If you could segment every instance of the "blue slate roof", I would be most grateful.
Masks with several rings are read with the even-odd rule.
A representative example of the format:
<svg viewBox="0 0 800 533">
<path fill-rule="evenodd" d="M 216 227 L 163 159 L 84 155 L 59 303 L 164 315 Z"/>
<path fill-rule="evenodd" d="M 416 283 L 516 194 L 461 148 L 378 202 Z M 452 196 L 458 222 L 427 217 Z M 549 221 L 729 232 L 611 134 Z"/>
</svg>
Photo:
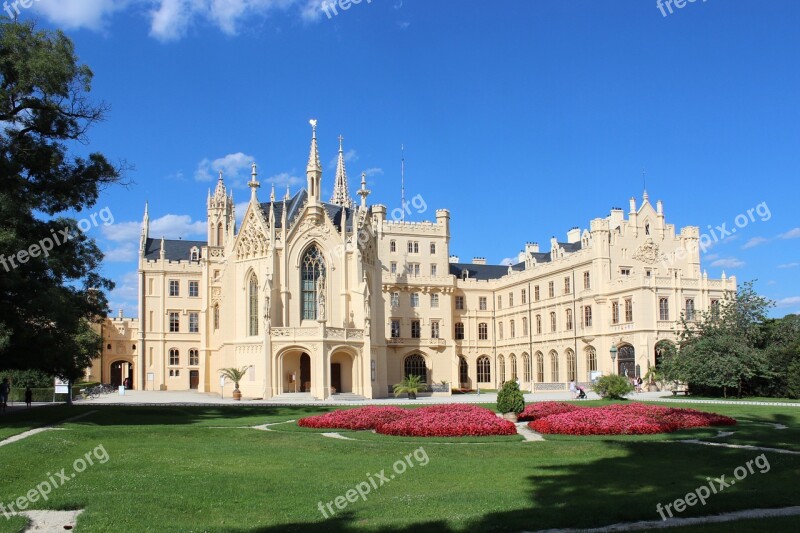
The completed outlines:
<svg viewBox="0 0 800 533">
<path fill-rule="evenodd" d="M 196 247 L 200 249 L 208 244 L 206 241 L 171 240 L 164 240 L 165 254 L 165 259 L 171 261 L 179 261 L 183 260 L 188 261 L 191 259 L 191 249 Z M 161 239 L 157 239 L 147 238 L 145 245 L 145 251 L 144 256 L 146 260 L 160 260 L 160 255 Z"/>
</svg>

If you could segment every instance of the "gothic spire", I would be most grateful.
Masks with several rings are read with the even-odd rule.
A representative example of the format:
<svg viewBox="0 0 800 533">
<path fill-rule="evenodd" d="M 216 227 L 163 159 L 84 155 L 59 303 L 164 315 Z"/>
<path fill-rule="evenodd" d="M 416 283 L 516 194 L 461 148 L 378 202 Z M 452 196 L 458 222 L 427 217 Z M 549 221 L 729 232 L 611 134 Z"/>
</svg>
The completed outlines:
<svg viewBox="0 0 800 533">
<path fill-rule="evenodd" d="M 307 174 L 309 201 L 309 205 L 316 205 L 320 203 L 322 169 L 320 161 L 316 134 L 317 120 L 313 119 L 309 121 L 312 127 L 312 138 L 309 159 L 307 167 Z"/>
<path fill-rule="evenodd" d="M 353 208 L 353 201 L 349 194 L 349 190 L 348 185 L 343 147 L 343 138 L 340 134 L 339 139 L 339 150 L 334 189 L 330 202 L 332 204 L 341 206 L 347 208 Z"/>
<path fill-rule="evenodd" d="M 251 201 L 257 202 L 257 190 L 260 186 L 260 184 L 257 180 L 258 173 L 257 172 L 257 166 L 254 161 L 252 164 L 251 181 L 247 184 L 251 189 Z"/>
</svg>

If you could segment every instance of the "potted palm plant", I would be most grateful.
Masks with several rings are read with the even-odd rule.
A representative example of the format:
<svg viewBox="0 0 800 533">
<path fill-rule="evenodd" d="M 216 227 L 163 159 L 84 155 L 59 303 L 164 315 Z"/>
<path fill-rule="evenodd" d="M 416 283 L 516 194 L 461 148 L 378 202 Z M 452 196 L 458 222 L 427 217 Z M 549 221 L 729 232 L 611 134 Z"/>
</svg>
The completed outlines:
<svg viewBox="0 0 800 533">
<path fill-rule="evenodd" d="M 240 369 L 234 368 L 224 368 L 219 371 L 221 375 L 234 382 L 235 387 L 232 396 L 234 400 L 239 401 L 241 400 L 242 396 L 239 386 L 239 382 L 243 379 L 250 366 L 245 366 Z"/>
<path fill-rule="evenodd" d="M 416 399 L 417 394 L 424 385 L 420 376 L 414 375 L 406 376 L 401 383 L 394 385 L 393 389 L 396 397 L 404 393 L 407 393 L 409 399 Z"/>
</svg>

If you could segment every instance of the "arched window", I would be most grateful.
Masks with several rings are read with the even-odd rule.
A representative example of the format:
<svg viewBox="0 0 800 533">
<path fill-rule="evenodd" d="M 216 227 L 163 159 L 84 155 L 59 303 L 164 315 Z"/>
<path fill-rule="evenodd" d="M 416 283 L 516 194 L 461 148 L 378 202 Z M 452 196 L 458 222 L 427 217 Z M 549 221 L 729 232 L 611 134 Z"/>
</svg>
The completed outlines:
<svg viewBox="0 0 800 533">
<path fill-rule="evenodd" d="M 541 315 L 536 315 L 536 331 L 537 335 L 542 333 L 542 320 Z"/>
<path fill-rule="evenodd" d="M 488 324 L 484 322 L 478 325 L 479 340 L 487 340 L 488 338 Z"/>
<path fill-rule="evenodd" d="M 213 320 L 214 330 L 218 330 L 220 326 L 220 308 L 219 304 L 215 304 L 213 312 Z"/>
<path fill-rule="evenodd" d="M 577 360 L 576 355 L 570 348 L 566 352 L 567 365 L 568 381 L 577 381 Z"/>
<path fill-rule="evenodd" d="M 174 348 L 169 350 L 169 365 L 172 366 L 178 366 L 180 365 L 180 361 L 179 350 Z"/>
<path fill-rule="evenodd" d="M 618 374 L 627 377 L 633 377 L 635 374 L 635 350 L 633 346 L 627 344 L 618 347 Z"/>
<path fill-rule="evenodd" d="M 477 373 L 478 383 L 491 383 L 491 372 L 490 361 L 487 356 L 480 356 L 477 361 Z"/>
<path fill-rule="evenodd" d="M 418 354 L 407 356 L 404 363 L 404 373 L 405 377 L 412 375 L 420 376 L 422 383 L 427 383 L 427 366 L 424 357 Z"/>
<path fill-rule="evenodd" d="M 258 336 L 258 281 L 256 276 L 254 273 L 250 278 L 248 289 L 248 331 L 250 336 Z"/>
<path fill-rule="evenodd" d="M 325 276 L 325 265 L 323 256 L 317 246 L 311 246 L 304 255 L 301 268 L 302 268 L 302 318 L 305 320 L 316 320 L 318 317 L 318 296 L 317 292 L 318 282 L 320 278 Z"/>
<path fill-rule="evenodd" d="M 505 381 L 505 361 L 504 356 L 500 355 L 498 358 L 498 374 L 499 384 L 502 385 Z"/>
<path fill-rule="evenodd" d="M 523 361 L 524 373 L 524 382 L 530 382 L 532 373 L 531 362 L 531 358 L 527 353 L 523 353 L 522 357 Z"/>
<path fill-rule="evenodd" d="M 559 382 L 560 380 L 559 363 L 558 356 L 557 352 L 554 350 L 550 352 L 551 368 L 551 382 Z"/>
<path fill-rule="evenodd" d="M 468 364 L 466 358 L 460 355 L 459 360 L 459 379 L 460 383 L 464 385 L 468 384 L 469 380 L 468 373 Z"/>
<path fill-rule="evenodd" d="M 585 353 L 586 351 L 586 357 L 587 371 L 590 372 L 597 371 L 597 358 L 596 349 L 590 346 L 586 348 Z"/>
<path fill-rule="evenodd" d="M 196 349 L 190 349 L 189 352 L 189 365 L 192 366 L 199 366 L 199 351 Z"/>
<path fill-rule="evenodd" d="M 510 378 L 511 380 L 515 380 L 518 379 L 517 364 L 517 360 L 516 356 L 513 354 L 509 356 L 510 368 L 510 373 L 511 371 Z"/>
<path fill-rule="evenodd" d="M 217 224 L 216 237 L 216 246 L 222 246 L 223 244 L 223 226 L 221 222 Z"/>
<path fill-rule="evenodd" d="M 545 382 L 544 358 L 542 352 L 536 352 L 537 376 L 537 382 Z"/>
</svg>

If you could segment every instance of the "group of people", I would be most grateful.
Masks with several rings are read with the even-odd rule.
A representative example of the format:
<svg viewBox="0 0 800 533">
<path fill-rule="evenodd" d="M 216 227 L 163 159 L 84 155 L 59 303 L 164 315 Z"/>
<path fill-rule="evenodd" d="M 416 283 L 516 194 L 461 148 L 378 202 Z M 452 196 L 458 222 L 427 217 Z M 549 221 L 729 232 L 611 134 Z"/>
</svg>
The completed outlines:
<svg viewBox="0 0 800 533">
<path fill-rule="evenodd" d="M 0 384 L 0 413 L 5 413 L 7 408 L 7 404 L 10 393 L 10 384 L 8 378 L 4 378 Z M 28 385 L 25 390 L 25 402 L 27 407 L 31 407 L 33 394 L 31 389 Z"/>
<path fill-rule="evenodd" d="M 638 393 L 642 393 L 643 391 L 643 381 L 641 376 L 637 377 L 634 377 L 630 378 L 631 385 L 633 386 L 635 392 Z"/>
</svg>

